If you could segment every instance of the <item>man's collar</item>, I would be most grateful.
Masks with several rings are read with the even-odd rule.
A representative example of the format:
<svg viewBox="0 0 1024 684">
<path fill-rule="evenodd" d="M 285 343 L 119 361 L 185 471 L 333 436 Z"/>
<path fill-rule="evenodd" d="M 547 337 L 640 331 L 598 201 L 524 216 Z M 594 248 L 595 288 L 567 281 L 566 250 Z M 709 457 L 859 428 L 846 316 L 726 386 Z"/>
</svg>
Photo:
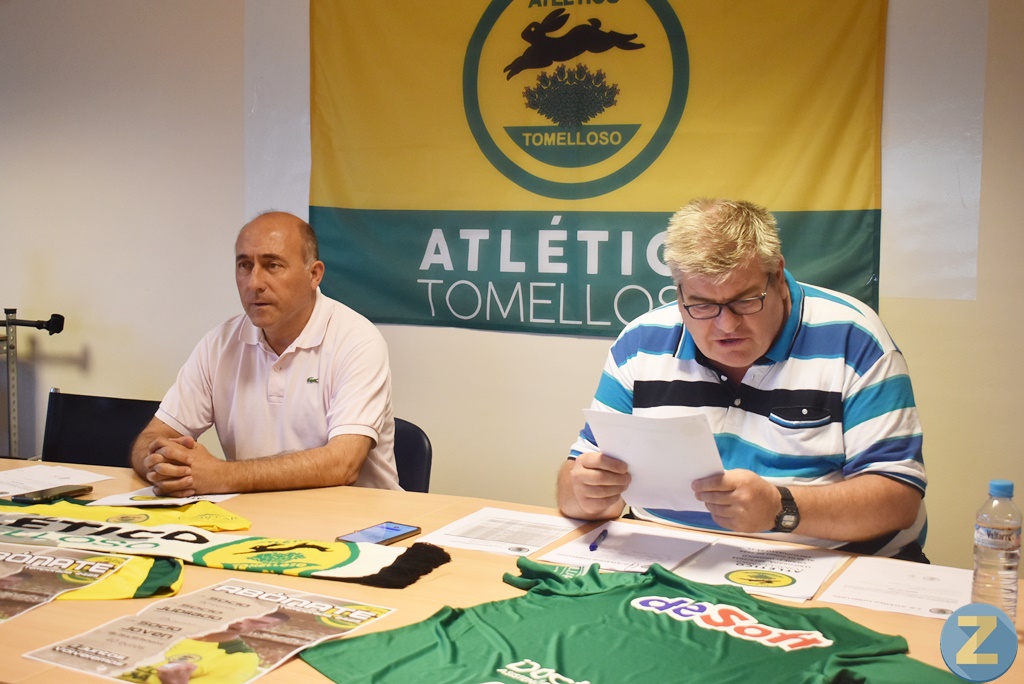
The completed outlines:
<svg viewBox="0 0 1024 684">
<path fill-rule="evenodd" d="M 313 311 L 309 320 L 297 338 L 290 346 L 291 348 L 304 349 L 315 348 L 321 345 L 325 337 L 332 310 L 326 297 L 318 287 Z"/>
<path fill-rule="evenodd" d="M 802 318 L 803 292 L 802 287 L 793 277 L 789 271 L 785 270 L 786 283 L 790 293 L 791 310 L 781 331 L 763 358 L 775 363 L 783 361 L 788 358 L 801 323 Z"/>
<path fill-rule="evenodd" d="M 302 349 L 315 348 L 321 345 L 326 334 L 327 326 L 331 317 L 331 308 L 327 299 L 318 286 L 314 307 L 309 319 L 301 332 L 287 349 Z M 270 346 L 266 343 L 262 328 L 255 326 L 245 314 L 239 334 L 239 341 L 245 344 L 259 345 L 272 352 Z"/>
</svg>

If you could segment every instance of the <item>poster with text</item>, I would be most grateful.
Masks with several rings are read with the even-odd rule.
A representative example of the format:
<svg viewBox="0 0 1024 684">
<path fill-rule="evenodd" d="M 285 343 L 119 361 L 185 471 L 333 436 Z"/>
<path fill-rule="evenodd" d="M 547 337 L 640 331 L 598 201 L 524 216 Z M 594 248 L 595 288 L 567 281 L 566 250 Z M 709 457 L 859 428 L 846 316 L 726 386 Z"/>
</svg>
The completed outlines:
<svg viewBox="0 0 1024 684">
<path fill-rule="evenodd" d="M 342 636 L 392 612 L 389 608 L 241 580 L 232 579 L 195 592 L 151 604 L 135 615 L 119 618 L 91 631 L 26 654 L 29 658 L 49 662 L 69 669 L 121 681 L 165 684 L 195 680 L 241 684 L 256 679 L 305 647 L 333 637 Z"/>
<path fill-rule="evenodd" d="M 377 322 L 460 327 L 569 335 L 615 336 L 626 322 L 676 296 L 668 271 L 661 259 L 663 236 L 670 214 L 696 196 L 752 200 L 770 209 L 779 220 L 787 266 L 799 280 L 839 290 L 878 306 L 881 119 L 886 13 L 886 0 L 746 0 L 740 3 L 717 0 L 437 0 L 429 3 L 311 0 L 311 218 L 327 266 L 322 289 Z"/>
<path fill-rule="evenodd" d="M 51 601 L 63 593 L 83 588 L 108 577 L 129 561 L 131 557 L 108 553 L 40 546 L 0 543 L 0 623 Z"/>
</svg>

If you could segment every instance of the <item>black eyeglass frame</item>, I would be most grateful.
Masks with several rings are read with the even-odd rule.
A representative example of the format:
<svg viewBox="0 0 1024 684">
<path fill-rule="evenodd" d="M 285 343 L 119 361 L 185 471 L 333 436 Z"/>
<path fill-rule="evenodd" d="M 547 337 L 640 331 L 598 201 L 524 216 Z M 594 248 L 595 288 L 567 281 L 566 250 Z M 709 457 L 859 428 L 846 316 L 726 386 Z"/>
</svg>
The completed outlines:
<svg viewBox="0 0 1024 684">
<path fill-rule="evenodd" d="M 764 290 L 760 295 L 733 300 L 729 302 L 719 303 L 707 302 L 687 305 L 683 303 L 683 295 L 681 284 L 677 283 L 677 289 L 680 305 L 690 317 L 696 320 L 712 320 L 720 316 L 723 308 L 728 308 L 733 314 L 741 316 L 752 315 L 761 312 L 764 306 L 764 301 L 769 291 L 769 287 L 774 275 L 769 274 Z M 698 307 L 716 307 L 714 315 L 698 316 L 692 313 L 692 309 Z M 734 306 L 758 301 L 760 305 L 756 310 L 746 311 L 737 311 Z"/>
</svg>

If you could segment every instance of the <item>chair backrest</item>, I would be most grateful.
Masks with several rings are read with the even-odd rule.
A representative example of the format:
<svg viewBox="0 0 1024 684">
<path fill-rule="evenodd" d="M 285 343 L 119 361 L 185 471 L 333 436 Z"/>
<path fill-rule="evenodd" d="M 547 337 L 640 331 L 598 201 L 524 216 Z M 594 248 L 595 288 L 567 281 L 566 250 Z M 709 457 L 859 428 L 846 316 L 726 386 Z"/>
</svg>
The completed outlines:
<svg viewBox="0 0 1024 684">
<path fill-rule="evenodd" d="M 160 401 L 117 398 L 63 393 L 54 387 L 49 394 L 41 454 L 42 461 L 108 466 L 129 466 L 131 445 L 142 430 L 150 422 L 159 406 Z"/>
<path fill-rule="evenodd" d="M 395 418 L 395 427 L 394 450 L 400 486 L 406 491 L 427 492 L 429 487 L 432 459 L 432 445 L 425 432 L 418 426 L 410 422 L 399 418 Z"/>
</svg>

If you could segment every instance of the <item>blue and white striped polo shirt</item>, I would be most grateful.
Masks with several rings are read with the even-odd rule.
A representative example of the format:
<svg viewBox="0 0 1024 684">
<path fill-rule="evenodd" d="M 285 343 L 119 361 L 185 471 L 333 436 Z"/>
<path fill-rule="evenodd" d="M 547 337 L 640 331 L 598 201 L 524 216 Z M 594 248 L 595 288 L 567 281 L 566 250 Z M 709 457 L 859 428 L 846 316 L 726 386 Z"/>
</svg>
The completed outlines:
<svg viewBox="0 0 1024 684">
<path fill-rule="evenodd" d="M 906 363 L 876 314 L 863 303 L 840 293 L 799 283 L 786 271 L 793 307 L 782 331 L 765 356 L 749 369 L 738 387 L 708 365 L 685 329 L 676 303 L 666 304 L 630 322 L 612 346 L 592 405 L 594 409 L 656 417 L 703 413 L 709 420 L 725 469 L 746 468 L 776 484 L 811 485 L 832 483 L 867 473 L 883 474 L 925 491 L 926 478 L 922 455 L 922 433 Z M 634 509 L 639 518 L 721 531 L 706 512 L 699 515 L 663 510 Z M 916 523 L 867 551 L 890 556 L 912 540 L 924 543 L 926 516 L 923 500 Z M 588 424 L 571 449 L 570 457 L 599 449 Z M 766 537 L 837 548 L 843 543 L 768 532 Z"/>
</svg>

